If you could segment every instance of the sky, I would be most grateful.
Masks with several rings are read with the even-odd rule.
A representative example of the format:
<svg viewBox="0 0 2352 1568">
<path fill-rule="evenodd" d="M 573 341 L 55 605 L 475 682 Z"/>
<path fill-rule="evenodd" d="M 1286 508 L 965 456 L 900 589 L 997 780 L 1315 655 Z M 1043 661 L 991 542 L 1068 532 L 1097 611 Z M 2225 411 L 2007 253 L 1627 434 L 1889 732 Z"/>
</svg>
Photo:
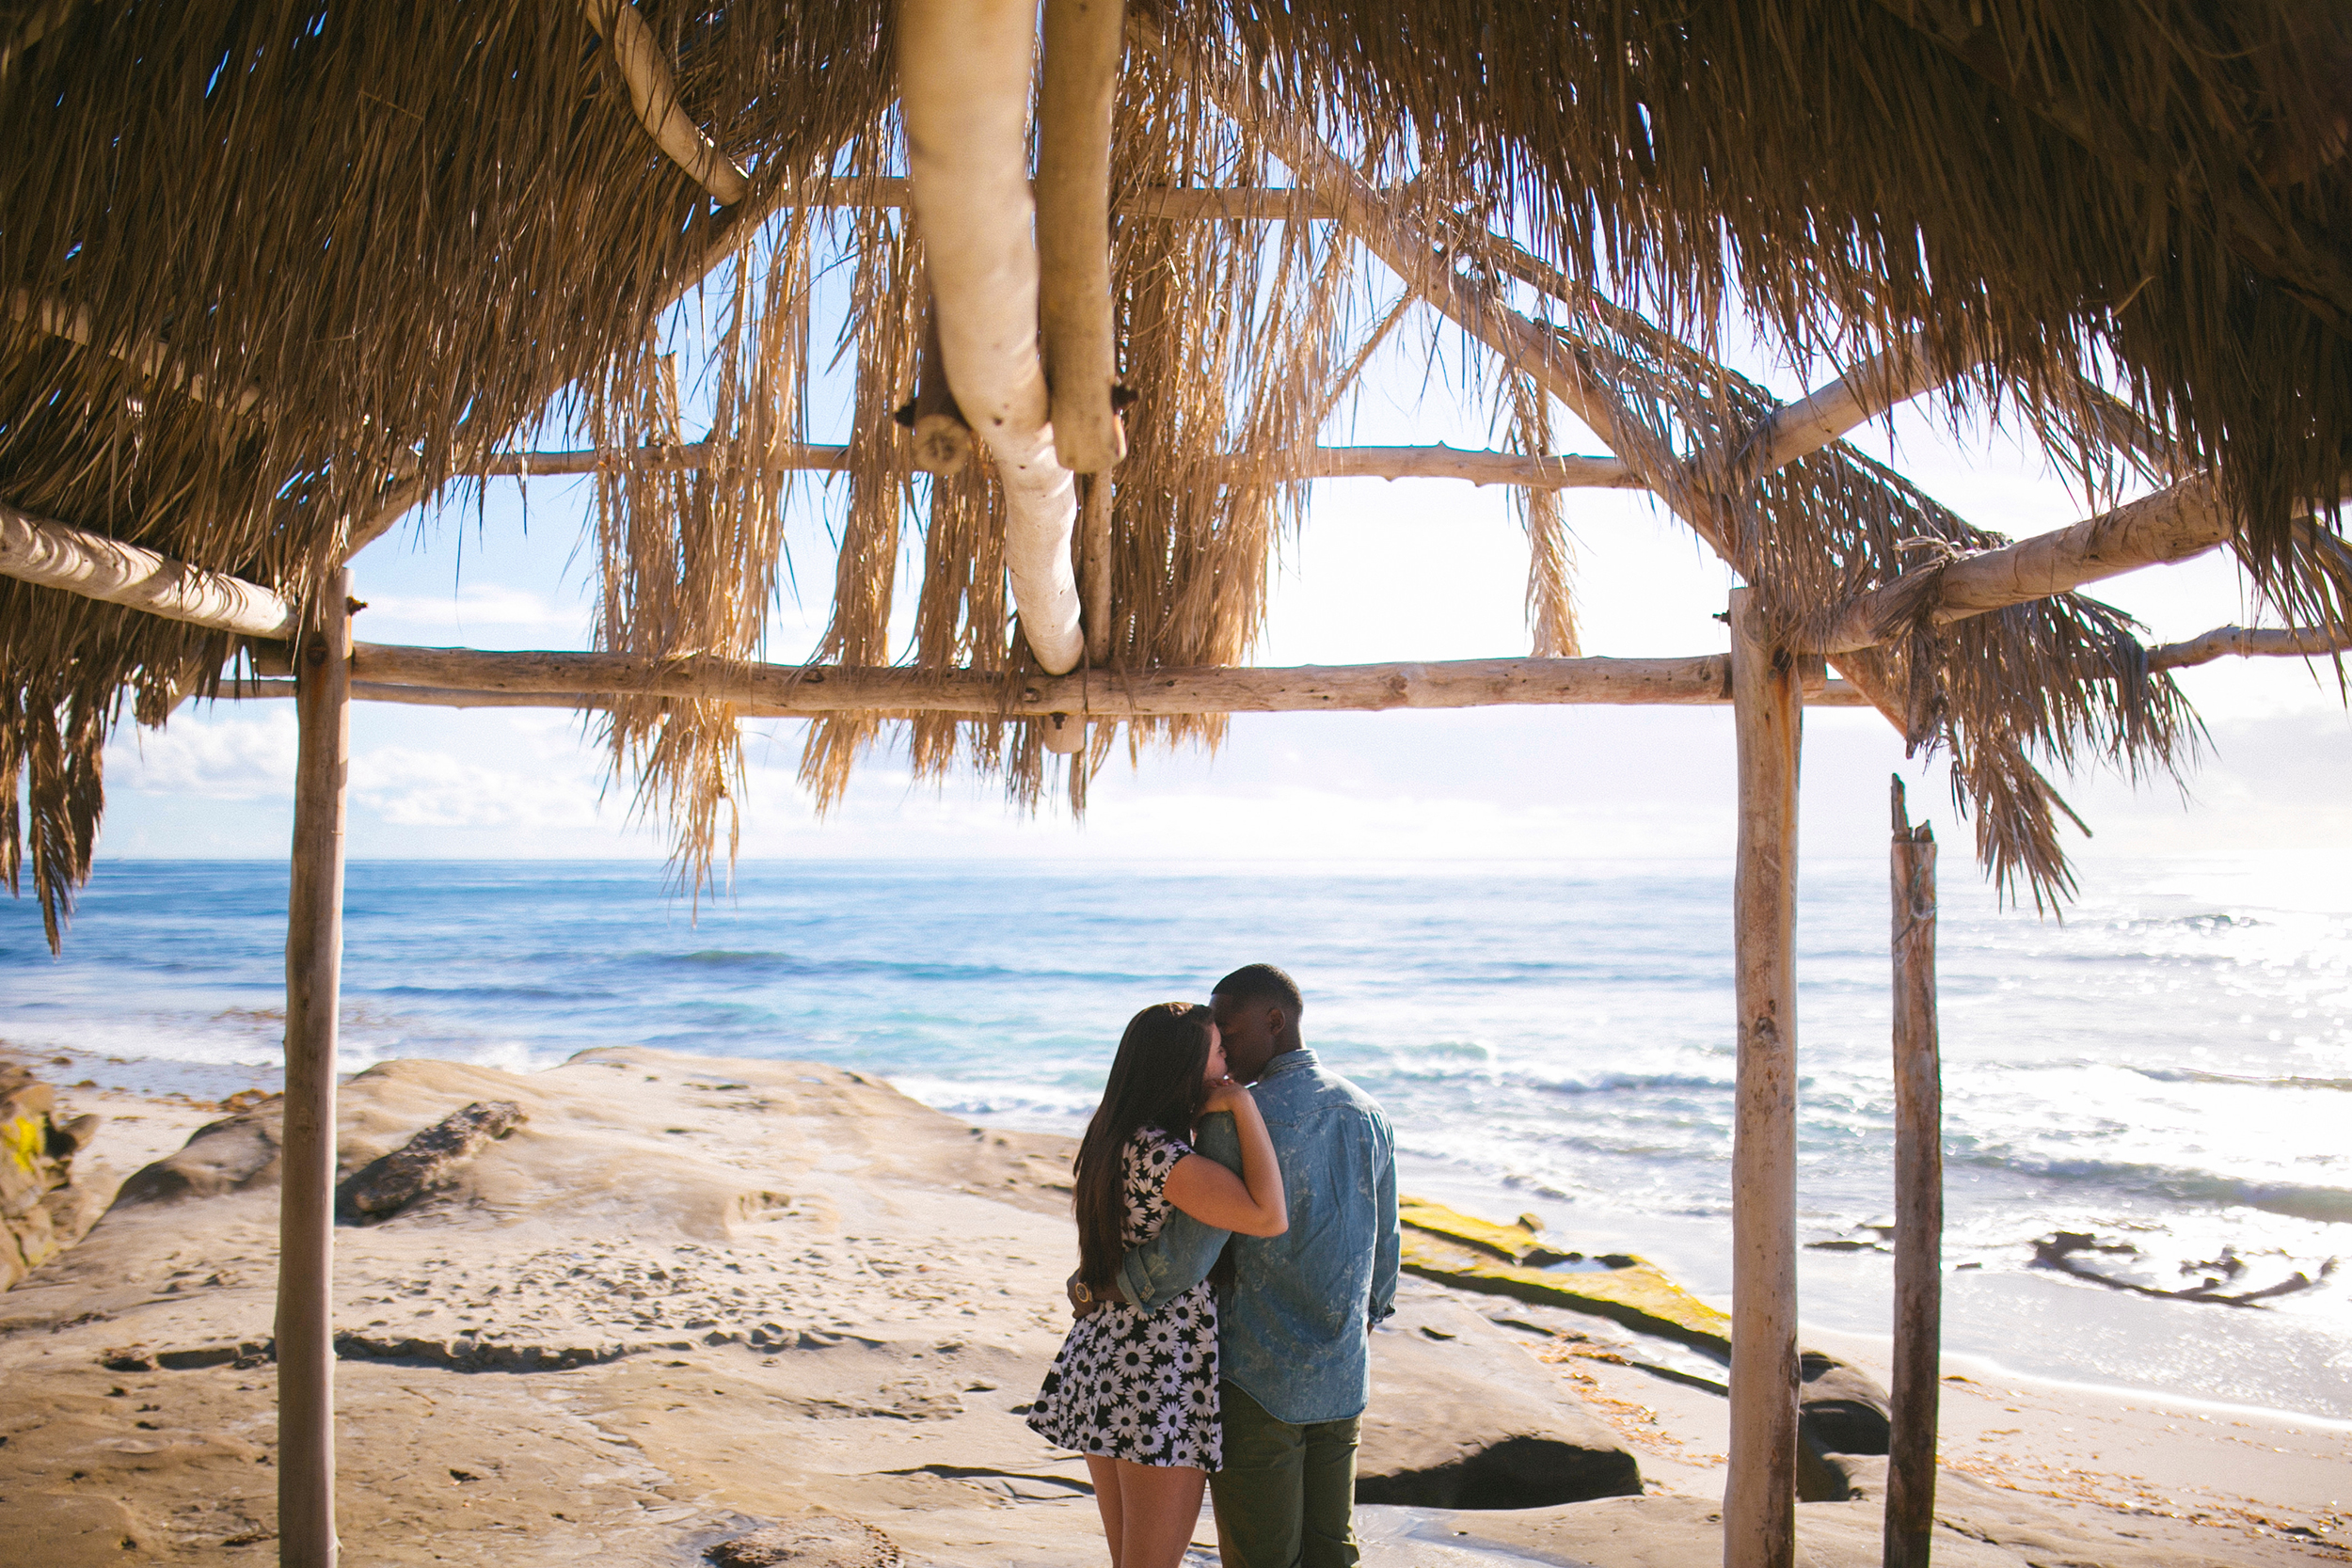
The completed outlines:
<svg viewBox="0 0 2352 1568">
<path fill-rule="evenodd" d="M 916 786 L 896 755 L 869 756 L 843 804 L 820 819 L 794 781 L 802 725 L 786 720 L 746 723 L 743 858 L 963 858 L 1171 862 L 1258 856 L 1313 861 L 1722 857 L 1733 847 L 1733 752 L 1728 708 L 1517 708 L 1236 717 L 1219 752 L 1148 752 L 1138 768 L 1118 757 L 1093 784 L 1083 823 L 1057 808 L 1025 817 L 987 780 Z M 1305 519 L 1282 543 L 1261 665 L 1521 656 L 1526 540 L 1504 492 L 1451 481 L 1321 481 Z M 359 858 L 664 858 L 666 826 L 631 819 L 628 791 L 580 716 L 546 710 L 444 710 L 361 703 L 354 706 L 349 853 Z M 2232 660 L 2181 673 L 2211 741 L 2187 785 L 2083 776 L 2065 790 L 2097 835 L 2073 847 L 2090 880 L 2104 858 L 2352 851 L 2352 726 L 2331 672 L 2295 660 Z M 417 516 L 354 560 L 359 640 L 496 648 L 586 647 L 593 602 L 586 481 L 493 482 L 480 503 Z M 276 858 L 287 852 L 294 738 L 291 703 L 188 704 L 161 733 L 124 728 L 108 750 L 101 857 Z M 1586 653 L 1670 657 L 1724 650 L 1720 613 L 1735 579 L 1671 515 L 1636 493 L 1567 491 Z M 1899 736 L 1868 709 L 1810 709 L 1805 720 L 1801 840 L 1807 857 L 1883 854 L 1889 773 L 1900 772 L 1946 843 L 1967 843 L 1938 766 L 1905 759 Z M 1974 522 L 2019 537 L 2083 516 L 2083 499 L 2003 433 L 1950 430 L 1915 404 L 1852 437 Z M 1368 372 L 1364 399 L 1327 441 L 1493 446 L 1495 434 L 1405 360 L 1404 345 Z M 2092 591 L 2143 620 L 2154 643 L 2254 615 L 2235 565 L 2219 554 L 2113 580 Z M 769 657 L 797 662 L 816 645 L 830 592 L 831 551 L 818 506 L 801 506 L 789 532 L 793 588 L 771 617 Z M 1786 397 L 1804 384 L 1756 351 L 1741 365 Z M 1562 450 L 1600 453 L 1604 446 L 1556 409 Z"/>
</svg>

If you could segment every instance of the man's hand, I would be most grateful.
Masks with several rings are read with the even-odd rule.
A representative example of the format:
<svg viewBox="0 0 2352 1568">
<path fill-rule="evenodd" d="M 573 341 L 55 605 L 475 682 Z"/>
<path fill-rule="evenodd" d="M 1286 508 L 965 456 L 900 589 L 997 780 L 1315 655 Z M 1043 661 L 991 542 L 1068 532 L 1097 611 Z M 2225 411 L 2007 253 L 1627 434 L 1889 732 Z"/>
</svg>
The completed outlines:
<svg viewBox="0 0 2352 1568">
<path fill-rule="evenodd" d="M 1094 1293 L 1082 1282 L 1079 1272 L 1073 1271 L 1065 1283 L 1065 1291 L 1072 1308 L 1073 1318 L 1082 1318 L 1105 1307 L 1109 1299 L 1108 1294 Z"/>
</svg>

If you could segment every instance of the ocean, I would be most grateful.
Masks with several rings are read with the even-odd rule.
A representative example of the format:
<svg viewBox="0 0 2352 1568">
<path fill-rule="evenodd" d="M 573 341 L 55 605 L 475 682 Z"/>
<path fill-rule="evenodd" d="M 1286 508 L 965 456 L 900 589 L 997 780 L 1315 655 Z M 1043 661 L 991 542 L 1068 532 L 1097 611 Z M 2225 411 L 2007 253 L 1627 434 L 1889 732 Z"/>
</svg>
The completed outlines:
<svg viewBox="0 0 2352 1568">
<path fill-rule="evenodd" d="M 1279 962 L 1304 988 L 1308 1043 L 1384 1102 L 1397 1129 L 1405 1189 L 1502 1219 L 1532 1210 L 1567 1247 L 1644 1253 L 1708 1297 L 1727 1296 L 1732 1047 L 1728 863 L 1683 861 L 1397 866 L 769 863 L 740 866 L 732 893 L 690 911 L 648 863 L 355 863 L 348 871 L 343 1067 L 427 1055 L 531 1070 L 594 1045 L 641 1044 L 711 1055 L 816 1059 L 867 1072 L 971 1121 L 1075 1132 L 1092 1103 L 1125 1018 L 1150 1001 L 1196 998 L 1240 962 Z M 2242 865 L 2101 863 L 2062 924 L 1998 906 L 1957 848 L 1947 857 L 1940 943 L 1947 1186 L 1946 1345 L 2026 1373 L 2352 1419 L 2352 902 L 2332 879 Z M 277 1081 L 286 880 L 282 863 L 103 862 L 79 904 L 61 960 L 49 958 L 31 899 L 0 904 L 0 1041 L 74 1061 L 56 1076 L 210 1098 Z M 1800 914 L 1800 1240 L 1804 1319 L 1827 1330 L 1886 1333 L 1891 1258 L 1874 1247 L 1892 1201 L 1886 878 L 1883 863 L 1807 863 Z M 2152 1290 L 2313 1283 L 2249 1307 L 2155 1299 L 2038 1267 L 2036 1245 L 2064 1231 L 2093 1239 L 2074 1259 Z"/>
</svg>

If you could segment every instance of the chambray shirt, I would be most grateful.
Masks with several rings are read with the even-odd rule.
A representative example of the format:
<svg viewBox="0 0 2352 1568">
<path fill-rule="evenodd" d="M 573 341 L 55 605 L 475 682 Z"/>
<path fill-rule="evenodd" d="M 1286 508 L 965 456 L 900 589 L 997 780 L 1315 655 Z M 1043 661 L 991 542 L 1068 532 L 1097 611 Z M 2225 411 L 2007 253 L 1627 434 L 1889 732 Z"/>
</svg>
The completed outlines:
<svg viewBox="0 0 2352 1568">
<path fill-rule="evenodd" d="M 1230 1236 L 1236 1248 L 1235 1285 L 1219 1298 L 1219 1371 L 1279 1420 L 1300 1425 L 1360 1416 L 1369 1397 L 1367 1330 L 1393 1311 L 1400 1247 L 1392 1128 L 1375 1102 L 1351 1083 L 1321 1066 L 1312 1051 L 1302 1049 L 1278 1055 L 1253 1090 L 1284 1178 L 1289 1224 L 1285 1234 L 1270 1238 L 1239 1237 L 1174 1212 L 1152 1242 L 1126 1254 L 1117 1283 L 1131 1305 L 1152 1312 L 1207 1275 Z M 1238 1133 L 1230 1114 L 1207 1117 L 1195 1143 L 1199 1151 L 1237 1171 L 1241 1165 Z"/>
</svg>

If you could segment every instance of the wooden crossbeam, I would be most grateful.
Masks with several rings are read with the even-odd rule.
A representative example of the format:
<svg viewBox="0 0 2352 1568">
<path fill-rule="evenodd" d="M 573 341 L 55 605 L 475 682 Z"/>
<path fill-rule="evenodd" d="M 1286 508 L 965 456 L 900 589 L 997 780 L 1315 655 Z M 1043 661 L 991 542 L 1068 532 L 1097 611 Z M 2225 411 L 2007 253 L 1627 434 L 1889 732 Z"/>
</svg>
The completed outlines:
<svg viewBox="0 0 2352 1568">
<path fill-rule="evenodd" d="M 351 654 L 354 699 L 440 706 L 604 707 L 621 694 L 731 702 L 747 717 L 799 717 L 844 712 L 948 713 L 979 718 L 1076 717 L 1104 721 L 1219 713 L 1372 711 L 1505 705 L 1722 705 L 1731 701 L 1728 665 L 1724 655 L 1661 658 L 1499 659 L 1283 668 L 1218 668 L 1019 677 L 966 671 L 773 665 L 704 657 L 671 660 L 586 652 L 481 650 L 358 643 Z M 293 683 L 264 679 L 223 682 L 220 697 L 238 699 L 289 696 Z M 1867 706 L 1853 688 L 1833 680 L 1805 694 L 1809 705 Z"/>
<path fill-rule="evenodd" d="M 49 336 L 95 349 L 120 360 L 144 376 L 170 390 L 238 416 L 248 414 L 261 401 L 261 391 L 251 387 L 218 388 L 186 366 L 165 345 L 149 338 L 121 342 L 103 337 L 87 309 L 37 298 L 24 289 L 15 289 L 7 293 L 8 310 L 15 320 Z"/>
<path fill-rule="evenodd" d="M 1285 187 L 1157 187 L 1131 190 L 1114 200 L 1114 209 L 1120 218 L 1144 221 L 1328 221 L 1340 215 L 1332 206 L 1309 189 Z M 862 179 L 836 177 L 813 183 L 814 206 L 902 208 L 911 204 L 910 186 L 906 179 Z"/>
<path fill-rule="evenodd" d="M 2234 527 L 2217 483 L 2209 476 L 2196 476 L 2136 501 L 2066 528 L 1917 572 L 1849 601 L 1827 615 L 1809 641 L 1814 651 L 1831 655 L 1876 645 L 1922 618 L 1942 625 L 2057 594 L 2140 568 L 2187 560 L 2230 540 Z"/>
<path fill-rule="evenodd" d="M 291 635 L 296 623 L 294 608 L 271 590 L 222 574 L 205 571 L 114 538 L 32 516 L 0 501 L 0 575 L 87 597 L 119 604 L 169 619 L 257 638 L 280 639 Z"/>
<path fill-rule="evenodd" d="M 2352 650 L 2352 628 L 2333 631 L 2318 627 L 2280 628 L 2250 628 L 2226 625 L 2191 639 L 2150 649 L 2147 662 L 2152 671 L 2199 666 L 2227 657 L 2316 657 Z"/>
<path fill-rule="evenodd" d="M 1537 489 L 1585 488 L 1641 488 L 1640 482 L 1618 458 L 1567 454 L 1537 455 L 1439 446 L 1315 447 L 1261 461 L 1244 453 L 1223 453 L 1202 464 L 1199 474 L 1212 480 L 1266 471 L 1284 479 L 1363 478 L 1461 480 L 1476 485 L 1507 484 Z M 534 478 L 593 473 L 607 466 L 676 469 L 699 469 L 723 455 L 707 442 L 645 447 L 546 451 L 501 455 L 469 471 L 469 477 Z M 849 461 L 847 446 L 787 444 L 771 449 L 763 463 L 772 470 L 847 471 Z"/>
</svg>

